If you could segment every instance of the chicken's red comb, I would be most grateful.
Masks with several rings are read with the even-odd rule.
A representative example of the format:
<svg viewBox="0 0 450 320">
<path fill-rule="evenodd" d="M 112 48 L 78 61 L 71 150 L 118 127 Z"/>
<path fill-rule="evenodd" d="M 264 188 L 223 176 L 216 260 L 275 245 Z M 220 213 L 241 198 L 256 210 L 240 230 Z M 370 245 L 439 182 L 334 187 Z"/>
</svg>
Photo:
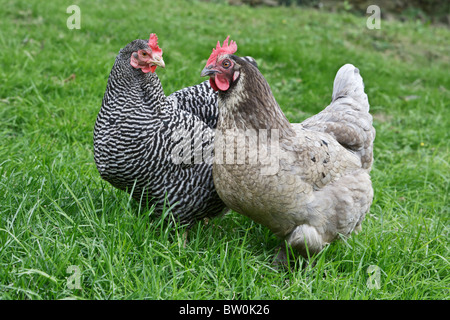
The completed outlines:
<svg viewBox="0 0 450 320">
<path fill-rule="evenodd" d="M 215 49 L 213 49 L 212 53 L 209 58 L 206 65 L 207 66 L 215 62 L 218 56 L 224 54 L 232 54 L 236 52 L 237 50 L 237 44 L 232 39 L 229 45 L 228 43 L 229 37 L 229 35 L 224 41 L 222 47 L 219 40 Z"/>
<path fill-rule="evenodd" d="M 148 43 L 149 46 L 152 50 L 152 52 L 157 54 L 162 55 L 162 49 L 160 48 L 159 47 L 157 43 L 158 39 L 158 38 L 155 33 L 151 33 L 150 36 Z"/>
</svg>

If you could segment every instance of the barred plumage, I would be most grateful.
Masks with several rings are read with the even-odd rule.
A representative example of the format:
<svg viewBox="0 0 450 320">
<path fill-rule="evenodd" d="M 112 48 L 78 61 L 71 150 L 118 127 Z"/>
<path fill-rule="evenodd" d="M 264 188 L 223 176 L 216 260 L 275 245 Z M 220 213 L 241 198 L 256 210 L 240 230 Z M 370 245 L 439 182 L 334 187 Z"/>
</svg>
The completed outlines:
<svg viewBox="0 0 450 320">
<path fill-rule="evenodd" d="M 190 224 L 204 217 L 213 217 L 227 210 L 225 204 L 221 201 L 214 188 L 211 166 L 211 159 L 213 148 L 214 130 L 218 118 L 217 95 L 206 81 L 198 85 L 183 89 L 166 97 L 156 73 L 145 73 L 130 66 L 130 57 L 136 50 L 148 48 L 146 40 L 134 40 L 119 52 L 109 77 L 101 109 L 98 115 L 94 130 L 94 155 L 96 164 L 101 177 L 117 188 L 131 193 L 136 200 L 148 201 L 156 206 L 156 212 L 160 213 L 164 205 L 171 206 L 171 213 L 181 222 Z M 184 148 L 193 151 L 185 163 L 179 163 L 174 159 Z M 191 161 L 198 155 L 210 155 L 200 163 Z M 190 139 L 181 139 L 187 135 Z M 203 137 L 198 143 L 198 137 Z"/>
</svg>

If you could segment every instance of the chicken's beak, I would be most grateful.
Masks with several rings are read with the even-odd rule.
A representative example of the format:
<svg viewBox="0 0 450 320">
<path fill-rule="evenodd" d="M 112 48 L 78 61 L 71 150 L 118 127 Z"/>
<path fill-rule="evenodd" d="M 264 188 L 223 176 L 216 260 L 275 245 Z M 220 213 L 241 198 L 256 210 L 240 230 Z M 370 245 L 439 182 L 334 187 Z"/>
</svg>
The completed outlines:
<svg viewBox="0 0 450 320">
<path fill-rule="evenodd" d="M 151 61 L 154 65 L 159 66 L 163 68 L 165 68 L 165 64 L 163 58 L 161 56 L 157 56 L 155 55 L 153 60 Z"/>
<path fill-rule="evenodd" d="M 219 71 L 212 68 L 212 65 L 206 67 L 202 70 L 201 75 L 202 77 L 207 76 L 212 76 L 219 72 Z"/>
</svg>

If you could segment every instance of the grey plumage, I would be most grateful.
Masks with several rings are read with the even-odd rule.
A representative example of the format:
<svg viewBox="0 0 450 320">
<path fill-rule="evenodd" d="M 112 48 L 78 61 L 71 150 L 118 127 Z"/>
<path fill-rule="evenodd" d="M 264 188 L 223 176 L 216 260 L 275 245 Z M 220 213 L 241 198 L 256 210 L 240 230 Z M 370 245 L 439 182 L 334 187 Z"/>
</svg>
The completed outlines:
<svg viewBox="0 0 450 320">
<path fill-rule="evenodd" d="M 248 137 L 248 149 L 243 162 L 214 162 L 213 169 L 214 182 L 219 195 L 230 208 L 266 226 L 305 257 L 308 252 L 316 253 L 341 234 L 345 236 L 361 229 L 361 224 L 372 203 L 373 191 L 369 174 L 373 160 L 373 142 L 375 134 L 362 79 L 357 68 L 349 64 L 342 67 L 336 76 L 331 104 L 323 111 L 300 124 L 290 124 L 275 99 L 267 82 L 259 71 L 244 60 L 234 55 L 223 55 L 218 58 L 216 63 L 205 68 L 203 74 L 219 74 L 223 78 L 228 77 L 230 85 L 227 90 L 219 92 L 219 108 L 220 112 L 217 130 L 224 136 L 234 132 L 256 132 L 261 129 L 274 130 L 278 134 L 265 140 L 260 137 Z M 276 157 L 276 166 L 255 163 L 249 155 L 259 144 L 258 153 L 263 149 Z M 230 151 L 230 145 L 224 144 L 224 140 L 216 139 L 216 154 L 225 147 Z M 235 148 L 234 158 L 239 158 L 239 149 Z"/>
<path fill-rule="evenodd" d="M 102 178 L 117 188 L 130 192 L 137 201 L 147 201 L 156 206 L 156 212 L 161 213 L 166 199 L 166 207 L 171 206 L 173 215 L 181 222 L 190 224 L 204 217 L 213 217 L 228 209 L 218 196 L 214 188 L 212 177 L 211 160 L 213 149 L 214 131 L 217 121 L 217 95 L 206 81 L 198 85 L 186 88 L 166 96 L 156 73 L 145 73 L 130 66 L 130 55 L 140 49 L 149 48 L 146 40 L 135 40 L 120 51 L 111 70 L 101 108 L 97 118 L 94 130 L 94 155 L 97 168 Z M 203 156 L 202 161 L 194 161 L 198 155 Z M 184 163 L 176 158 L 181 152 Z"/>
</svg>

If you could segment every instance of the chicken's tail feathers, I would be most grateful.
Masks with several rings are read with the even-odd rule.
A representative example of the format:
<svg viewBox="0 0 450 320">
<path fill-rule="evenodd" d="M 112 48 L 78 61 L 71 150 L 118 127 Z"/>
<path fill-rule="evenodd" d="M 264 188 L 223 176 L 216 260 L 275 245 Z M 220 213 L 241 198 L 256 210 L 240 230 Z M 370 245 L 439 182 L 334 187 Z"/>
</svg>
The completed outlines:
<svg viewBox="0 0 450 320">
<path fill-rule="evenodd" d="M 373 160 L 373 143 L 375 136 L 375 130 L 372 124 L 372 117 L 369 112 L 369 105 L 368 98 L 364 90 L 363 80 L 357 68 L 349 63 L 340 68 L 335 77 L 331 104 L 321 112 L 307 119 L 302 123 L 303 127 L 312 130 L 324 132 L 331 134 L 341 145 L 355 153 L 360 157 L 362 167 L 370 170 Z"/>
<path fill-rule="evenodd" d="M 333 89 L 332 102 L 334 102 L 338 99 L 344 97 L 349 97 L 357 101 L 359 107 L 363 110 L 358 110 L 369 112 L 369 105 L 368 98 L 364 90 L 364 84 L 358 68 L 351 64 L 346 64 L 340 68 L 336 75 L 334 82 Z"/>
<path fill-rule="evenodd" d="M 364 84 L 358 68 L 351 64 L 346 64 L 338 70 L 335 78 L 333 88 L 332 103 L 325 109 L 329 112 L 333 114 L 337 125 L 335 129 L 330 129 L 341 144 L 357 153 L 360 156 L 363 168 L 370 170 L 373 160 L 373 143 L 375 136 L 375 130 L 372 124 L 372 117 L 369 111 L 369 103 L 368 98 L 364 90 Z M 344 129 L 341 133 L 340 125 Z"/>
</svg>

